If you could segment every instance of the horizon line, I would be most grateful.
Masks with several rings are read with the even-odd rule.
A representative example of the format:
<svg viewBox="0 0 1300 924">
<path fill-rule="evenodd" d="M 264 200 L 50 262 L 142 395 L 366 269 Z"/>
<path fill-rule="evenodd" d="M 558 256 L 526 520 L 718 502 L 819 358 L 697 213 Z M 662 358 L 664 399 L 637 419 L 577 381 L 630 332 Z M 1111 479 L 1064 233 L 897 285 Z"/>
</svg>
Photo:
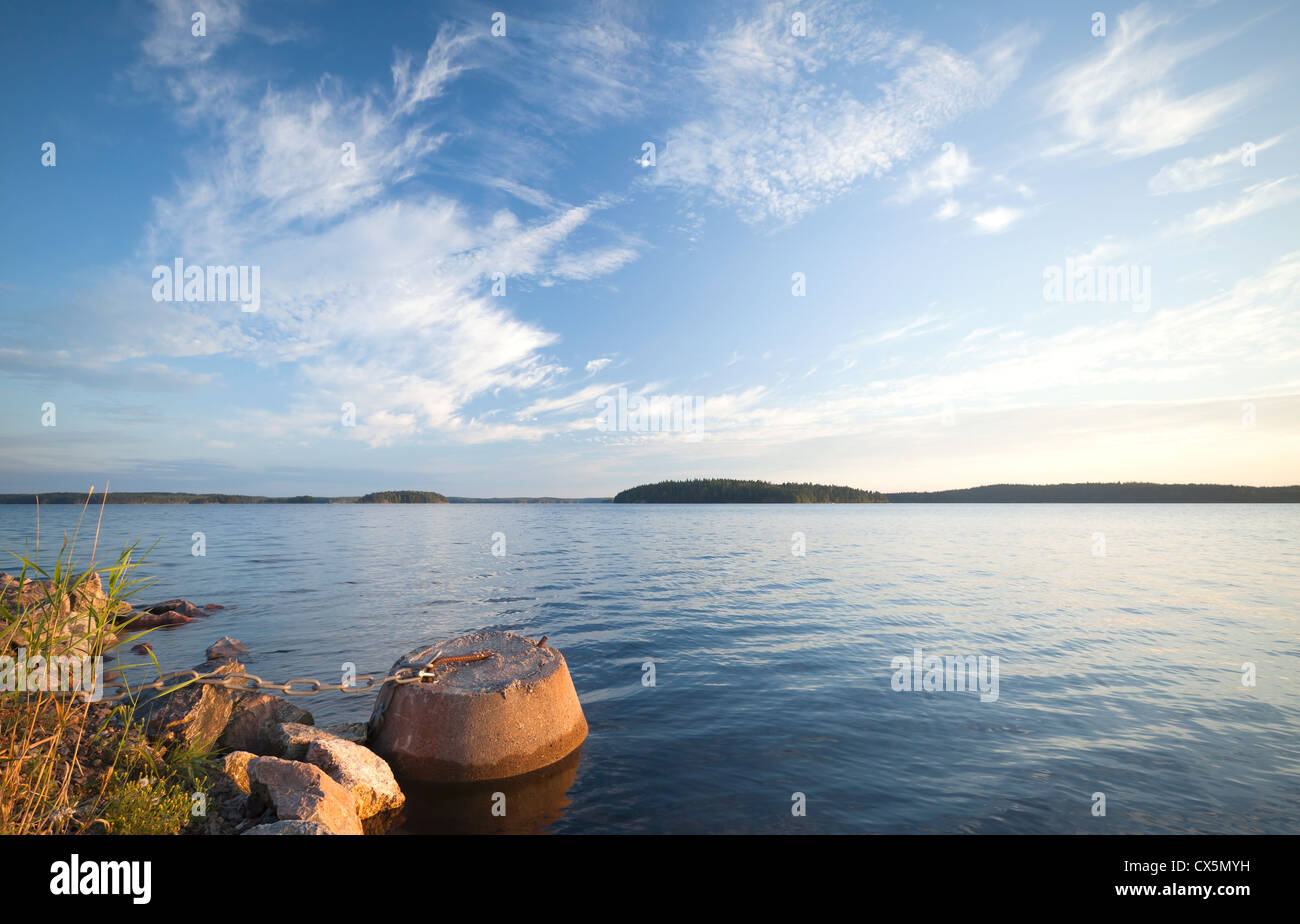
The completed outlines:
<svg viewBox="0 0 1300 924">
<path fill-rule="evenodd" d="M 547 499 L 561 501 L 609 501 L 618 493 L 606 495 L 511 494 L 477 495 L 448 494 L 427 488 L 384 489 L 355 494 L 321 494 L 303 493 L 282 495 L 226 491 L 160 490 L 100 491 L 93 486 L 89 491 L 56 490 L 42 491 L 0 491 L 0 498 L 30 495 L 38 499 L 43 495 L 86 495 L 88 501 L 113 495 L 174 495 L 200 497 L 216 496 L 262 498 L 269 500 L 282 500 L 300 497 L 327 500 L 357 499 L 372 494 L 407 491 L 437 494 L 451 501 L 498 501 Z M 1068 481 L 1064 482 L 996 482 L 957 488 L 946 488 L 923 490 L 901 490 L 855 489 L 879 494 L 884 496 L 938 494 L 998 487 L 1024 487 L 1043 488 L 1088 485 L 1127 485 L 1267 489 L 1300 488 L 1300 483 L 1280 484 L 1242 484 L 1219 482 L 1088 481 Z M 724 480 L 764 482 L 771 484 L 813 484 L 831 487 L 851 487 L 819 482 L 775 482 L 764 479 L 719 479 L 670 478 L 655 482 L 645 482 L 632 488 L 671 482 L 686 482 L 696 480 Z"/>
</svg>

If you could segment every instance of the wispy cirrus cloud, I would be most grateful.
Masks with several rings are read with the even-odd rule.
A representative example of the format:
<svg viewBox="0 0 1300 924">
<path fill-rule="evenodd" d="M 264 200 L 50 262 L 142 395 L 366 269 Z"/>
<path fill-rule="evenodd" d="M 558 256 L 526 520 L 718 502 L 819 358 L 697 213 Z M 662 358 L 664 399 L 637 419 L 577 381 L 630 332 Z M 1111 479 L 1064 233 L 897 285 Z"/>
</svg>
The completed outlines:
<svg viewBox="0 0 1300 924">
<path fill-rule="evenodd" d="M 1262 212 L 1296 201 L 1300 196 L 1300 189 L 1294 182 L 1296 176 L 1289 176 L 1251 185 L 1235 200 L 1217 203 L 1198 209 L 1183 219 L 1174 222 L 1165 229 L 1166 236 L 1199 235 L 1245 219 Z"/>
<path fill-rule="evenodd" d="M 1027 30 L 1011 30 L 968 55 L 913 34 L 898 35 L 874 23 L 861 8 L 827 1 L 801 7 L 808 23 L 806 36 L 793 35 L 787 9 L 775 3 L 710 41 L 696 58 L 696 79 L 709 96 L 704 113 L 671 129 L 652 181 L 696 193 L 737 211 L 745 220 L 790 222 L 849 190 L 860 179 L 881 176 L 930 147 L 934 133 L 960 116 L 990 103 L 1016 78 L 1035 36 Z M 861 87 L 869 68 L 885 69 L 888 80 L 870 79 L 871 92 L 845 89 L 845 84 Z"/>
<path fill-rule="evenodd" d="M 1244 78 L 1199 92 L 1183 93 L 1176 89 L 1174 74 L 1181 67 L 1222 43 L 1232 34 L 1226 30 L 1183 42 L 1163 41 L 1159 35 L 1175 21 L 1144 3 L 1114 17 L 1114 26 L 1098 41 L 1098 53 L 1061 71 L 1049 84 L 1044 114 L 1058 121 L 1063 139 L 1045 148 L 1048 155 L 1076 154 L 1097 151 L 1120 158 L 1131 158 L 1182 145 L 1216 125 L 1247 97 L 1254 82 Z"/>
<path fill-rule="evenodd" d="M 1187 157 L 1162 167 L 1148 182 L 1148 190 L 1155 195 L 1165 195 L 1200 191 L 1226 182 L 1236 169 L 1244 167 L 1243 161 L 1246 156 L 1245 145 L 1237 145 L 1227 150 L 1205 157 Z M 1272 148 L 1281 140 L 1282 136 L 1278 135 L 1252 146 L 1254 153 Z"/>
<path fill-rule="evenodd" d="M 560 336 L 537 323 L 521 321 L 489 289 L 493 280 L 533 279 L 545 285 L 604 277 L 638 258 L 638 241 L 590 227 L 590 217 L 610 204 L 606 199 L 572 207 L 544 199 L 541 215 L 525 218 L 506 210 L 483 212 L 408 180 L 426 173 L 450 134 L 437 107 L 449 86 L 469 70 L 468 56 L 476 40 L 450 26 L 440 29 L 424 54 L 395 53 L 388 89 L 356 89 L 326 74 L 305 85 L 257 84 L 226 65 L 218 52 L 230 36 L 252 29 L 248 12 L 238 3 L 214 7 L 209 32 L 221 21 L 224 38 L 195 54 L 175 35 L 178 8 L 168 0 L 158 7 L 158 29 L 143 42 L 144 62 L 172 79 L 176 117 L 207 132 L 214 142 L 193 149 L 172 193 L 157 196 L 137 261 L 114 275 L 119 287 L 112 307 L 127 313 L 144 301 L 154 323 L 134 326 L 129 355 L 146 358 L 206 329 L 206 338 L 189 349 L 291 370 L 294 384 L 283 412 L 259 407 L 214 423 L 218 429 L 275 434 L 280 438 L 335 432 L 377 447 L 432 435 L 465 442 L 536 438 L 540 433 L 469 410 L 483 396 L 528 392 L 552 384 L 569 370 L 547 353 Z M 178 255 L 191 264 L 250 264 L 262 267 L 262 312 L 245 315 L 227 305 L 174 303 L 162 307 L 150 300 L 151 266 Z M 340 429 L 340 407 L 346 402 L 356 409 L 355 426 Z M 586 230 L 582 249 L 570 244 L 579 228 Z"/>
</svg>

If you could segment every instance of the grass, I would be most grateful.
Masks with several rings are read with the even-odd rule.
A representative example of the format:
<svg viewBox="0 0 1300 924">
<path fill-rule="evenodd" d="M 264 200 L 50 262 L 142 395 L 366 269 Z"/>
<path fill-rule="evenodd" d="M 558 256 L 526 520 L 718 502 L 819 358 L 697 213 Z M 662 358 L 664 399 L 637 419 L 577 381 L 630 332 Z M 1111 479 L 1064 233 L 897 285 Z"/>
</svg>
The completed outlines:
<svg viewBox="0 0 1300 924">
<path fill-rule="evenodd" d="M 137 691 L 112 704 L 44 689 L 17 690 L 16 663 L 24 656 L 34 668 L 36 655 L 67 665 L 67 657 L 98 657 L 117 644 L 122 652 L 151 629 L 121 637 L 120 617 L 130 610 L 126 598 L 154 583 L 135 577 L 145 558 L 135 560 L 136 544 L 127 547 L 105 568 L 94 565 L 104 507 L 101 502 L 91 553 L 84 569 L 74 566 L 77 539 L 90 502 L 88 495 L 71 538 L 65 535 L 51 568 L 39 566 L 39 505 L 37 510 L 36 549 L 31 555 L 13 553 L 21 568 L 16 584 L 8 584 L 0 601 L 0 656 L 5 656 L 0 688 L 0 834 L 93 833 L 175 834 L 195 818 L 191 808 L 203 802 L 210 754 L 176 747 L 170 753 L 150 742 L 136 713 L 140 700 Z M 124 683 L 129 669 L 151 665 L 121 664 L 114 673 L 103 675 L 106 695 L 116 683 Z M 158 663 L 149 652 L 154 677 L 160 676 Z"/>
</svg>

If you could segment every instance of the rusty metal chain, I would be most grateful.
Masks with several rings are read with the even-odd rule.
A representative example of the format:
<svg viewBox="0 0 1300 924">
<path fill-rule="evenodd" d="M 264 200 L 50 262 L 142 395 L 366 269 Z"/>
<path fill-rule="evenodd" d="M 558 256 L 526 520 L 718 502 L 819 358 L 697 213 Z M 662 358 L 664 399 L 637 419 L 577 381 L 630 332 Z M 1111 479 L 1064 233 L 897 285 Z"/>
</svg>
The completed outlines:
<svg viewBox="0 0 1300 924">
<path fill-rule="evenodd" d="M 202 673 L 193 669 L 170 672 L 149 683 L 132 687 L 123 683 L 115 683 L 110 688 L 116 691 L 113 695 L 106 695 L 94 701 L 104 703 L 115 703 L 128 696 L 149 691 L 170 691 L 192 683 L 211 685 L 241 692 L 277 691 L 287 696 L 305 696 L 324 691 L 337 691 L 347 693 L 368 692 L 387 683 L 406 684 L 425 681 L 433 679 L 432 669 L 440 664 L 479 661 L 492 657 L 496 652 L 485 650 L 465 655 L 437 656 L 426 662 L 402 662 L 390 674 L 378 680 L 372 675 L 362 675 L 347 683 L 333 684 L 322 682 L 313 678 L 294 678 L 278 684 L 249 673 L 230 674 Z M 52 695 L 85 695 L 83 690 L 45 691 Z M 186 678 L 170 690 L 167 686 L 170 680 Z M 296 684 L 310 687 L 300 690 L 292 689 Z"/>
</svg>

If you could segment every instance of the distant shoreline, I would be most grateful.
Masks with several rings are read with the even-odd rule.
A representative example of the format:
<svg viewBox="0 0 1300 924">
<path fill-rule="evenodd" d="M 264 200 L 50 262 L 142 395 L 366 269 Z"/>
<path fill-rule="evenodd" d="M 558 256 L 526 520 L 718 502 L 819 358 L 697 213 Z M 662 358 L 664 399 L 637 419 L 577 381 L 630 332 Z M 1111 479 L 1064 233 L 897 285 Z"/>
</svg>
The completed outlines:
<svg viewBox="0 0 1300 924">
<path fill-rule="evenodd" d="M 991 485 L 942 491 L 881 493 L 818 485 L 799 497 L 871 497 L 870 501 L 785 499 L 797 495 L 776 491 L 725 496 L 712 492 L 707 484 L 694 486 L 694 490 L 672 493 L 687 482 L 664 482 L 657 485 L 636 487 L 613 498 L 505 497 L 479 498 L 441 495 L 434 492 L 396 491 L 346 497 L 277 497 L 229 494 L 195 494 L 179 492 L 128 492 L 91 495 L 91 502 L 118 505 L 324 504 L 610 504 L 614 503 L 685 504 L 878 503 L 912 504 L 1029 503 L 1300 503 L 1300 485 L 1268 487 L 1208 484 L 1116 483 L 1072 483 L 1048 485 Z M 47 505 L 85 504 L 88 495 L 80 492 L 0 493 L 0 505 Z M 734 485 L 782 488 L 763 482 L 729 482 Z"/>
</svg>

